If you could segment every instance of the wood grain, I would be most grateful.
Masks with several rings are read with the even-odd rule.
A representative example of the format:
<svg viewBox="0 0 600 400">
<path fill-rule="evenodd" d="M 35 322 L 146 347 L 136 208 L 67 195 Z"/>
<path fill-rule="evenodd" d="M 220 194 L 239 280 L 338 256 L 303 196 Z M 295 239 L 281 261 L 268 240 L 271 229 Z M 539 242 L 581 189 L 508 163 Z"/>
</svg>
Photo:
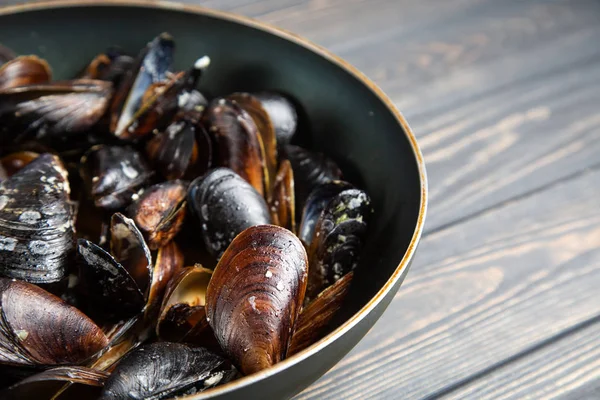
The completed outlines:
<svg viewBox="0 0 600 400">
<path fill-rule="evenodd" d="M 471 399 L 484 400 L 533 399 L 561 399 L 568 398 L 585 399 L 598 399 L 600 394 L 600 323 L 595 323 L 581 329 L 510 364 L 501 368 L 486 376 L 484 380 L 479 380 L 447 395 L 442 399 L 453 400 Z"/>
<path fill-rule="evenodd" d="M 459 381 L 467 379 L 490 366 L 522 352 L 573 326 L 596 316 L 600 311 L 596 290 L 600 284 L 600 210 L 597 206 L 600 193 L 600 169 L 596 169 L 466 222 L 430 235 L 423 241 L 409 277 L 382 318 L 362 342 L 339 364 L 319 381 L 300 395 L 297 399 L 345 399 L 392 398 L 413 399 L 428 398 Z"/>
</svg>

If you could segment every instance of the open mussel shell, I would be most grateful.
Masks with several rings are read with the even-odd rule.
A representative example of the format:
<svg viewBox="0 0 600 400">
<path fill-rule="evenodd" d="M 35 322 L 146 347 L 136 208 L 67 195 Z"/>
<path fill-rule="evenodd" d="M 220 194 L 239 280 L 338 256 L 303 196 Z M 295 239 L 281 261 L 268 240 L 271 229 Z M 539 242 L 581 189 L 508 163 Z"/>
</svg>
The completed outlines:
<svg viewBox="0 0 600 400">
<path fill-rule="evenodd" d="M 265 166 L 268 173 L 265 176 L 265 180 L 264 185 L 266 193 L 270 193 L 273 180 L 277 172 L 278 155 L 277 154 L 277 143 L 275 131 L 269 115 L 263 107 L 258 98 L 248 93 L 235 93 L 227 96 L 227 98 L 244 109 L 252 118 L 257 126 L 264 152 L 263 154 Z"/>
<path fill-rule="evenodd" d="M 291 101 L 283 95 L 275 92 L 260 92 L 254 94 L 254 97 L 259 100 L 263 108 L 267 113 L 275 130 L 277 143 L 279 146 L 288 145 L 296 132 L 298 121 L 298 115 L 295 107 Z"/>
<path fill-rule="evenodd" d="M 17 57 L 14 51 L 13 51 L 7 47 L 0 44 L 0 66 L 1 66 L 7 62 Z"/>
<path fill-rule="evenodd" d="M 0 92 L 0 134 L 2 142 L 6 143 L 20 141 L 32 136 L 38 140 L 64 138 L 87 131 L 96 124 L 103 115 L 107 107 L 112 91 L 110 83 L 97 80 L 74 80 L 9 88 Z"/>
<path fill-rule="evenodd" d="M 302 213 L 302 217 L 298 235 L 305 244 L 309 247 L 313 238 L 316 226 L 322 212 L 332 199 L 340 193 L 346 190 L 355 188 L 350 183 L 343 181 L 331 181 L 319 185 L 311 192 L 306 201 Z"/>
<path fill-rule="evenodd" d="M 139 399 L 164 399 L 196 393 L 227 382 L 236 376 L 236 371 L 229 361 L 201 347 L 194 348 L 183 344 L 161 342 L 143 346 L 126 356 L 117 366 L 106 383 L 99 400 L 107 400 L 128 398 Z"/>
<path fill-rule="evenodd" d="M 294 181 L 293 171 L 291 165 L 288 160 L 283 160 L 274 181 L 271 193 L 268 199 L 269 207 L 274 224 L 284 227 L 295 233 L 296 229 L 295 204 Z"/>
<path fill-rule="evenodd" d="M 145 314 L 146 314 L 146 320 L 153 321 L 158 314 L 168 285 L 172 278 L 178 274 L 183 269 L 184 263 L 184 258 L 182 253 L 177 244 L 173 240 L 159 249 L 157 254 L 152 276 L 150 292 L 149 292 Z"/>
<path fill-rule="evenodd" d="M 39 154 L 34 152 L 28 151 L 20 151 L 18 152 L 12 153 L 5 156 L 0 159 L 0 181 L 4 180 L 10 177 L 37 158 Z"/>
<path fill-rule="evenodd" d="M 89 194 L 97 207 L 113 210 L 125 207 L 131 203 L 137 196 L 137 192 L 146 185 L 153 173 L 139 153 L 129 146 L 111 146 L 99 145 L 91 148 L 81 159 L 82 168 L 81 173 Z"/>
<path fill-rule="evenodd" d="M 150 42 L 140 55 L 136 64 L 131 68 L 123 79 L 116 93 L 111 106 L 111 118 L 110 129 L 116 137 L 128 139 L 136 136 L 134 123 L 137 118 L 141 108 L 145 105 L 144 98 L 148 96 L 148 90 L 154 86 L 166 83 L 169 70 L 172 64 L 175 45 L 173 39 L 170 35 L 163 33 Z"/>
<path fill-rule="evenodd" d="M 213 154 L 215 165 L 230 168 L 253 186 L 259 194 L 264 195 L 265 191 L 264 183 L 268 173 L 266 167 L 263 142 L 257 126 L 250 114 L 231 100 L 225 99 L 214 99 L 203 113 L 202 122 L 212 138 L 215 146 Z"/>
<path fill-rule="evenodd" d="M 322 292 L 302 310 L 298 318 L 295 331 L 293 335 L 288 353 L 289 357 L 305 349 L 317 341 L 322 337 L 333 318 L 341 308 L 350 289 L 350 284 L 353 277 L 353 272 L 351 271 Z"/>
<path fill-rule="evenodd" d="M 334 180 L 340 180 L 342 177 L 342 173 L 338 166 L 333 161 L 323 154 L 314 152 L 295 145 L 286 145 L 284 149 L 285 156 L 291 163 L 294 173 L 296 200 L 296 204 L 299 209 L 304 206 L 307 198 L 314 188 L 321 184 Z"/>
<path fill-rule="evenodd" d="M 208 170 L 212 162 L 212 142 L 204 128 L 192 119 L 183 118 L 175 120 L 162 132 L 155 135 L 146 145 L 146 154 L 148 158 L 164 177 L 170 180 L 179 179 L 188 174 L 202 175 Z"/>
<path fill-rule="evenodd" d="M 59 298 L 32 284 L 16 280 L 0 278 L 0 317 L 0 364 L 20 366 L 45 366 L 75 364 L 81 363 L 100 351 L 108 344 L 108 340 L 100 328 L 79 310 L 69 305 Z"/>
<path fill-rule="evenodd" d="M 137 227 L 142 231 L 150 249 L 155 250 L 165 245 L 172 240 L 181 229 L 186 213 L 186 202 L 187 190 L 188 184 L 182 181 L 176 180 L 162 183 L 152 186 L 145 190 L 134 203 L 130 205 L 127 211 L 128 215 L 135 221 Z"/>
<path fill-rule="evenodd" d="M 144 294 L 128 271 L 107 252 L 100 247 L 85 239 L 78 239 L 78 254 L 79 280 L 91 311 L 103 314 L 109 318 L 125 318 L 133 316 L 141 312 L 146 302 Z"/>
<path fill-rule="evenodd" d="M 0 91 L 11 88 L 22 86 L 47 83 L 51 80 L 52 74 L 51 69 L 46 61 L 36 56 L 21 56 L 7 62 L 0 67 Z"/>
<path fill-rule="evenodd" d="M 305 249 L 299 239 L 287 229 L 271 225 L 263 225 L 249 228 L 236 237 L 222 256 L 209 283 L 206 298 L 207 318 L 222 348 L 242 372 L 247 375 L 269 367 L 285 358 L 297 318 L 301 308 L 306 288 L 308 263 Z"/>
<path fill-rule="evenodd" d="M 206 294 L 207 287 L 212 275 L 213 271 L 199 266 L 189 267 L 182 270 L 177 274 L 169 284 L 163 302 L 156 329 L 157 334 L 162 340 L 178 342 L 197 324 L 206 321 L 206 314 L 205 310 Z M 204 323 L 204 327 L 208 324 Z"/>
<path fill-rule="evenodd" d="M 372 211 L 370 198 L 364 191 L 357 189 L 349 189 L 343 191 L 334 197 L 327 205 L 321 214 L 315 228 L 309 251 L 310 270 L 305 302 L 312 300 L 323 290 L 331 285 L 356 267 L 360 253 L 366 237 L 367 227 Z"/>
<path fill-rule="evenodd" d="M 200 223 L 200 233 L 209 252 L 218 258 L 237 235 L 250 226 L 269 224 L 271 220 L 268 207 L 264 199 L 251 185 L 230 169 L 226 168 L 216 168 L 191 183 L 188 192 L 188 203 L 193 213 Z"/>
<path fill-rule="evenodd" d="M 67 266 L 74 247 L 73 238 L 74 209 L 69 197 L 70 189 L 66 171 L 61 161 L 55 155 L 43 154 L 31 162 L 9 178 L 0 184 L 0 275 L 36 283 L 48 283 L 60 281 L 65 275 Z"/>
<path fill-rule="evenodd" d="M 64 366 L 46 370 L 26 378 L 0 392 L 0 398 L 7 400 L 10 399 L 52 399 L 55 393 L 66 383 L 79 384 L 96 387 L 102 387 L 108 378 L 110 374 L 106 372 L 84 367 Z"/>
</svg>

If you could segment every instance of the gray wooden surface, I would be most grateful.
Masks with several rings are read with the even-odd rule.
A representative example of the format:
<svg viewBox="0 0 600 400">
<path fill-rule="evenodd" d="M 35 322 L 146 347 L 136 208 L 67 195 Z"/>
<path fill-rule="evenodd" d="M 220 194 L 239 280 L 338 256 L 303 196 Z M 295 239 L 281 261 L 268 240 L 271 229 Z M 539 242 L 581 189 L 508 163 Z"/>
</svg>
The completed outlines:
<svg viewBox="0 0 600 400">
<path fill-rule="evenodd" d="M 409 276 L 388 310 L 367 336 L 344 360 L 296 399 L 600 399 L 600 2 L 593 0 L 303 0 L 190 0 L 186 1 L 244 14 L 288 29 L 325 46 L 363 70 L 391 96 L 416 132 L 427 162 L 431 195 L 426 232 Z"/>
</svg>

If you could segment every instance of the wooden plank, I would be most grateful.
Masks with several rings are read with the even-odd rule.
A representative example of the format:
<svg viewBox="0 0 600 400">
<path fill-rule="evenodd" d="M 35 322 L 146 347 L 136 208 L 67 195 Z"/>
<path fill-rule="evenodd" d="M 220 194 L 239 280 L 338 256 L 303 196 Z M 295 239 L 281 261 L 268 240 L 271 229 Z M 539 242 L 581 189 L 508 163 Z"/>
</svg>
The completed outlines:
<svg viewBox="0 0 600 400">
<path fill-rule="evenodd" d="M 600 210 L 597 206 L 600 195 L 600 166 L 571 179 L 556 184 L 517 202 L 509 203 L 466 222 L 430 235 L 423 240 L 409 276 L 383 317 L 357 347 L 330 372 L 300 395 L 297 399 L 355 399 L 386 398 L 421 399 L 443 390 L 456 382 L 469 378 L 490 366 L 514 356 L 600 313 L 597 289 L 600 284 Z"/>
<path fill-rule="evenodd" d="M 448 400 L 452 399 L 459 400 L 468 399 L 487 400 L 530 399 L 600 399 L 600 322 L 597 322 L 546 346 L 531 354 L 499 369 L 484 377 L 443 397 Z"/>
</svg>

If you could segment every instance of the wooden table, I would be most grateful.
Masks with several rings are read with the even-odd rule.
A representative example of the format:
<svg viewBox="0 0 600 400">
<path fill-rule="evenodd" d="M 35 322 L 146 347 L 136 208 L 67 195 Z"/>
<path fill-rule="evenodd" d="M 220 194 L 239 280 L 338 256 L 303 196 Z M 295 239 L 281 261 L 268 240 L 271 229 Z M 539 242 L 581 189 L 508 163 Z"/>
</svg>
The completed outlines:
<svg viewBox="0 0 600 400">
<path fill-rule="evenodd" d="M 300 34 L 324 46 L 358 66 L 390 95 L 411 125 L 425 154 L 430 184 L 430 203 L 425 234 L 409 275 L 387 312 L 358 346 L 330 372 L 298 396 L 297 400 L 326 399 L 600 399 L 600 2 L 591 0 L 207 0 L 195 3 L 248 15 Z"/>
</svg>

